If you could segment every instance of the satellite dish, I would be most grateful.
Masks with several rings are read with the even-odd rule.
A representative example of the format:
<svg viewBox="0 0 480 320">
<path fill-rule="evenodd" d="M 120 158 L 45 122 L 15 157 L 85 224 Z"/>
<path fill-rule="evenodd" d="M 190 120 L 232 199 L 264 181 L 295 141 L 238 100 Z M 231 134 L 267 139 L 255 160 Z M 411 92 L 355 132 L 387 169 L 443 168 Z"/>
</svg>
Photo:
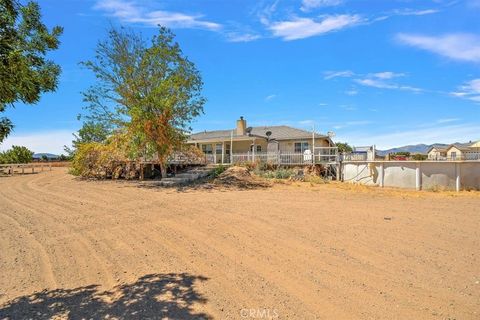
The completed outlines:
<svg viewBox="0 0 480 320">
<path fill-rule="evenodd" d="M 272 133 L 271 131 L 268 131 L 264 134 L 267 136 L 267 141 L 271 140 L 270 139 L 270 135 L 271 137 Z"/>
<path fill-rule="evenodd" d="M 334 132 L 330 131 L 327 133 L 328 137 L 332 138 L 335 137 L 336 134 Z"/>
<path fill-rule="evenodd" d="M 250 134 L 252 130 L 252 127 L 248 127 L 247 129 L 246 127 L 246 133 Z"/>
</svg>

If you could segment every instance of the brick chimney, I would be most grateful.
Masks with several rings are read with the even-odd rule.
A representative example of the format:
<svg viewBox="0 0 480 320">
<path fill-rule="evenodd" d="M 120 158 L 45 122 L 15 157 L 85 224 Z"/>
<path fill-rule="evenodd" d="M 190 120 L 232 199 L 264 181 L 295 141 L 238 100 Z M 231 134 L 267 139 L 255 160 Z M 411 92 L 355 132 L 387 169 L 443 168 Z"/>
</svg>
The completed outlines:
<svg viewBox="0 0 480 320">
<path fill-rule="evenodd" d="M 246 133 L 246 126 L 247 128 L 246 120 L 245 120 L 242 115 L 238 121 L 237 119 L 236 134 L 239 135 L 245 135 Z"/>
</svg>

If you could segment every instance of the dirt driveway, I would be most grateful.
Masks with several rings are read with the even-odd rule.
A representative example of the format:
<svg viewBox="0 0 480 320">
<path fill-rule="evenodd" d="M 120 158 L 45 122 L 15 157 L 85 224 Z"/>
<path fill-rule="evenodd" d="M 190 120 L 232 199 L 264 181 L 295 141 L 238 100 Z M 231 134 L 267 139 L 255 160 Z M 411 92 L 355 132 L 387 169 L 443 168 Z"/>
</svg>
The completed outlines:
<svg viewBox="0 0 480 320">
<path fill-rule="evenodd" d="M 476 194 L 452 194 L 393 192 L 335 185 L 281 185 L 259 190 L 185 190 L 141 188 L 131 183 L 77 181 L 62 168 L 56 168 L 52 172 L 0 178 L 0 318 L 115 318 L 234 319 L 480 319 L 480 197 Z"/>
</svg>

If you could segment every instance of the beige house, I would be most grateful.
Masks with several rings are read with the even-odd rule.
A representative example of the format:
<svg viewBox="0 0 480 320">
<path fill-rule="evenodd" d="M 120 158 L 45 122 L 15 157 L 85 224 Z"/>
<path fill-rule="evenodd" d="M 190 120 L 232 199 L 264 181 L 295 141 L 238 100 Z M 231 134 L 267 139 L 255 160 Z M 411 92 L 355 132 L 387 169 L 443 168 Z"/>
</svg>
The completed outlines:
<svg viewBox="0 0 480 320">
<path fill-rule="evenodd" d="M 242 117 L 237 121 L 235 129 L 224 130 L 206 131 L 193 134 L 189 137 L 188 143 L 196 146 L 202 150 L 210 162 L 217 163 L 228 163 L 248 161 L 263 160 L 267 161 L 276 159 L 282 162 L 295 162 L 291 164 L 302 164 L 309 161 L 312 163 L 316 157 L 317 161 L 322 160 L 322 154 L 328 154 L 333 155 L 336 150 L 335 145 L 328 136 L 315 133 L 300 129 L 287 126 L 271 126 L 247 127 L 247 121 Z"/>
<path fill-rule="evenodd" d="M 447 148 L 445 147 L 432 146 L 428 151 L 427 154 L 429 160 L 441 160 L 446 158 L 447 156 Z"/>
<path fill-rule="evenodd" d="M 428 154 L 428 159 L 431 160 L 480 160 L 480 141 L 475 143 L 460 144 L 458 143 L 449 145 L 449 146 L 444 148 L 440 147 L 433 147 L 429 149 Z"/>
</svg>

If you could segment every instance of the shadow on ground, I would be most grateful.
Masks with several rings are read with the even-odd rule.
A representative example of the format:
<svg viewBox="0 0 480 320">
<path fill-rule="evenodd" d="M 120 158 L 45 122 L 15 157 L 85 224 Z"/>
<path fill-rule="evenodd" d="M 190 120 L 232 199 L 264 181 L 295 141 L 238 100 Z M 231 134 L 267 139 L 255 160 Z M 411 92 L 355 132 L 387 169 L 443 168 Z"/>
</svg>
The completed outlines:
<svg viewBox="0 0 480 320">
<path fill-rule="evenodd" d="M 50 319 L 54 318 L 71 319 L 205 319 L 212 319 L 209 315 L 202 313 L 196 313 L 193 309 L 193 304 L 204 304 L 207 300 L 194 289 L 195 282 L 209 280 L 201 276 L 193 276 L 182 272 L 182 274 L 152 274 L 141 277 L 134 283 L 120 285 L 109 291 L 100 291 L 98 285 L 93 285 L 71 289 L 64 289 L 46 290 L 26 296 L 19 297 L 0 306 L 0 319 Z"/>
</svg>

